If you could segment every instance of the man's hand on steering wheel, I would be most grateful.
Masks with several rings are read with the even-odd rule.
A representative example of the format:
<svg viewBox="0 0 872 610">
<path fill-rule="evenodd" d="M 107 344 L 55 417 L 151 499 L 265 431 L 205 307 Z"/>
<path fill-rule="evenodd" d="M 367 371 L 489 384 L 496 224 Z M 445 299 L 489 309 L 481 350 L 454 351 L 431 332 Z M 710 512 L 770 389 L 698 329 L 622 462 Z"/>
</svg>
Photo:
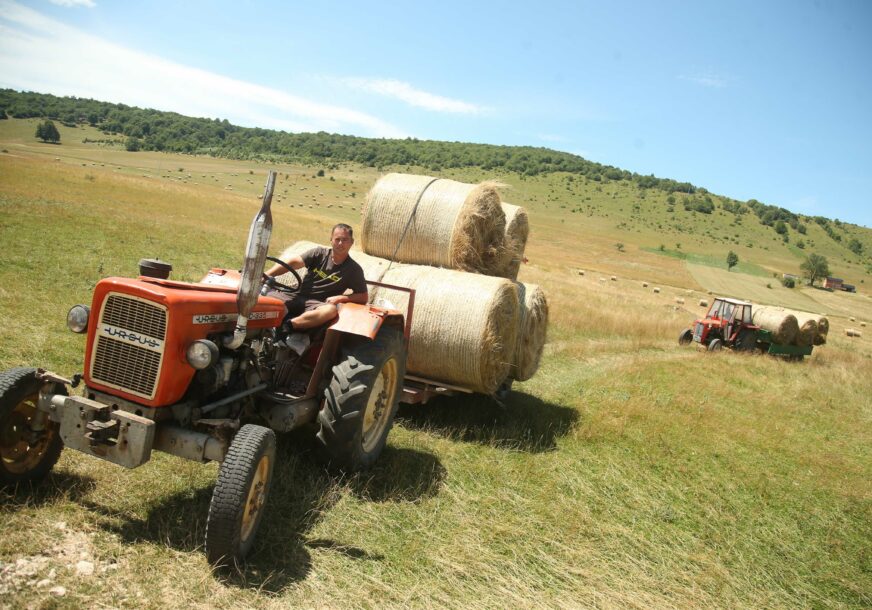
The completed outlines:
<svg viewBox="0 0 872 610">
<path fill-rule="evenodd" d="M 280 282 L 273 277 L 263 273 L 264 282 L 271 288 L 288 294 L 295 294 L 300 291 L 302 284 L 302 279 L 295 269 L 280 259 L 275 257 L 267 256 L 266 259 L 279 265 L 284 268 L 293 275 L 296 280 L 296 286 L 288 286 Z"/>
</svg>

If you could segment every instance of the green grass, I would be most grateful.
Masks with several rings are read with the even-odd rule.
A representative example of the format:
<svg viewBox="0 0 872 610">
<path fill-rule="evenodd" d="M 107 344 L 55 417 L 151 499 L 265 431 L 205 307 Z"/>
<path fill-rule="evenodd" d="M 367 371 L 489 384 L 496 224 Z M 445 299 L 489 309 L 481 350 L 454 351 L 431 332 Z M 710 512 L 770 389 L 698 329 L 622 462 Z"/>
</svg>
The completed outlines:
<svg viewBox="0 0 872 610">
<path fill-rule="evenodd" d="M 504 198 L 530 206 L 533 231 L 522 279 L 544 286 L 551 309 L 550 338 L 540 371 L 501 406 L 482 396 L 443 398 L 424 406 L 403 406 L 385 452 L 373 470 L 354 477 L 331 477 L 313 460 L 310 429 L 281 438 L 275 485 L 250 562 L 239 574 L 213 574 L 202 552 L 206 515 L 217 468 L 161 455 L 130 472 L 68 450 L 43 486 L 0 492 L 0 605 L 12 607 L 410 607 L 859 608 L 872 606 L 872 408 L 872 347 L 867 336 L 853 341 L 841 332 L 850 310 L 859 320 L 872 320 L 866 295 L 814 294 L 806 297 L 836 312 L 830 341 L 801 365 L 761 356 L 701 353 L 676 345 L 677 332 L 702 311 L 692 301 L 725 274 L 735 287 L 765 291 L 764 279 L 645 251 L 658 245 L 658 235 L 638 220 L 639 234 L 616 229 L 611 204 L 584 218 L 560 208 L 561 179 L 521 181 Z M 139 257 L 159 256 L 174 263 L 173 277 L 193 279 L 213 265 L 239 262 L 266 168 L 257 164 L 167 155 L 142 156 L 85 145 L 48 155 L 23 142 L 15 154 L 0 155 L 0 292 L 0 368 L 41 364 L 66 375 L 81 370 L 82 337 L 66 332 L 63 319 L 70 304 L 87 301 L 95 281 L 108 274 L 133 274 Z M 274 208 L 274 245 L 301 239 L 320 241 L 337 219 L 359 224 L 357 205 L 377 173 L 352 166 L 336 171 L 335 180 L 312 178 L 313 168 L 282 166 L 279 190 L 289 192 Z M 656 295 L 639 280 L 657 281 L 664 291 Z M 91 562 L 94 574 L 76 573 L 81 560 Z M 697 254 L 720 258 L 709 243 Z M 48 592 L 60 584 L 68 590 L 60 599 Z M 614 273 L 620 281 L 597 281 Z"/>
</svg>

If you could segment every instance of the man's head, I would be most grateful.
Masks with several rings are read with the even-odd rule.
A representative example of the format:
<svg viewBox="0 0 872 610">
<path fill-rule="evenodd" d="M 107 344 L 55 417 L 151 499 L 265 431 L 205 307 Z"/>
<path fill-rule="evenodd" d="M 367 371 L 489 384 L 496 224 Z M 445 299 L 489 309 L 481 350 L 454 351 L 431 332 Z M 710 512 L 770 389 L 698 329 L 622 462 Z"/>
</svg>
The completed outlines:
<svg viewBox="0 0 872 610">
<path fill-rule="evenodd" d="M 339 223 L 332 228 L 331 235 L 331 244 L 334 258 L 344 259 L 347 255 L 350 248 L 354 243 L 352 227 L 343 223 Z"/>
</svg>

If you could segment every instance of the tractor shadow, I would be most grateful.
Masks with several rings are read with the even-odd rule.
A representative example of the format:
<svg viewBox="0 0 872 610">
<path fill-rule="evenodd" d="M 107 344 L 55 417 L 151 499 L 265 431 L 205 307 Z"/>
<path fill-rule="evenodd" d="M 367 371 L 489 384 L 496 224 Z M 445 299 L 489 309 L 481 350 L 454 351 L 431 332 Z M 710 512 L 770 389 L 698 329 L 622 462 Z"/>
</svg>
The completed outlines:
<svg viewBox="0 0 872 610">
<path fill-rule="evenodd" d="M 577 422 L 579 415 L 575 409 L 547 402 L 526 393 L 514 391 L 500 404 L 491 397 L 478 394 L 466 394 L 436 398 L 426 404 L 414 405 L 401 405 L 397 416 L 399 424 L 406 428 L 423 431 L 453 440 L 483 444 L 508 449 L 536 453 L 556 450 L 556 440 L 567 434 Z"/>
<path fill-rule="evenodd" d="M 0 513 L 15 510 L 26 507 L 36 507 L 51 504 L 61 500 L 69 500 L 77 503 L 84 499 L 97 484 L 94 478 L 60 470 L 53 470 L 41 481 L 37 483 L 23 483 L 11 488 L 0 488 Z"/>
<path fill-rule="evenodd" d="M 244 565 L 233 568 L 214 570 L 214 577 L 228 586 L 274 593 L 306 578 L 312 567 L 311 549 L 339 553 L 350 559 L 365 561 L 381 561 L 381 555 L 331 539 L 319 538 L 309 539 L 308 534 L 347 492 L 371 502 L 406 502 L 418 500 L 438 493 L 446 472 L 435 456 L 412 450 L 386 448 L 375 467 L 365 473 L 345 477 L 332 475 L 313 459 L 307 439 L 280 438 L 270 494 L 254 545 Z M 81 503 L 101 516 L 101 526 L 112 531 L 128 543 L 158 543 L 183 552 L 202 553 L 213 486 L 209 485 L 163 498 L 151 508 L 144 519 L 94 503 Z"/>
</svg>

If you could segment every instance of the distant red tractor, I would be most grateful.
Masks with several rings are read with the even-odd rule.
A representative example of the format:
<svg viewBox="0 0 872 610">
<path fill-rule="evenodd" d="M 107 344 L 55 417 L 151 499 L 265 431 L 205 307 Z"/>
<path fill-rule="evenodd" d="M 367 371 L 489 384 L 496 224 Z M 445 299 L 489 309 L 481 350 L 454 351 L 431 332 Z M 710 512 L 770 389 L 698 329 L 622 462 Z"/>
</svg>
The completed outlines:
<svg viewBox="0 0 872 610">
<path fill-rule="evenodd" d="M 687 345 L 694 342 L 706 347 L 708 351 L 717 351 L 725 347 L 742 351 L 751 351 L 758 348 L 758 332 L 761 328 L 752 323 L 752 303 L 726 298 L 716 298 L 705 317 L 695 321 L 692 328 L 686 329 L 679 334 L 679 345 Z"/>
</svg>

